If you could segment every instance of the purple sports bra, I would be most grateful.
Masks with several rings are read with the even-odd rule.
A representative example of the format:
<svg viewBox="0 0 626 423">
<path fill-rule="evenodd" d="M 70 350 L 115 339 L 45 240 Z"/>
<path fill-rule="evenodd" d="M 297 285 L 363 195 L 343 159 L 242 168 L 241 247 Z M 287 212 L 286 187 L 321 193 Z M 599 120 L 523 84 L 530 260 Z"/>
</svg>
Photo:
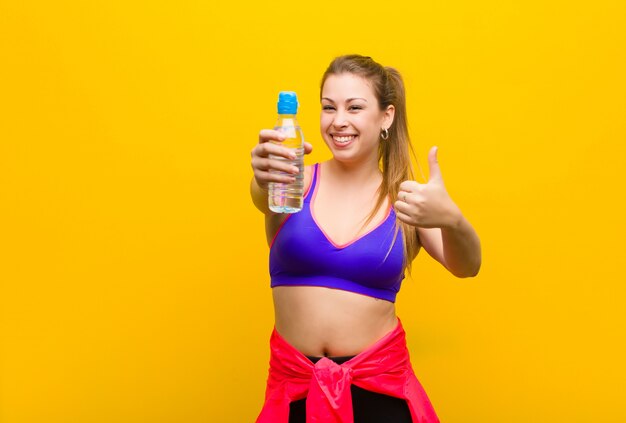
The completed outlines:
<svg viewBox="0 0 626 423">
<path fill-rule="evenodd" d="M 282 286 L 315 286 L 339 289 L 357 293 L 393 302 L 404 278 L 402 233 L 398 231 L 394 242 L 395 224 L 395 212 L 391 206 L 384 221 L 369 232 L 344 245 L 338 245 L 331 241 L 316 222 L 311 210 L 311 205 L 316 196 L 320 175 L 320 165 L 315 163 L 312 183 L 304 196 L 303 207 L 300 212 L 289 215 L 279 229 L 270 246 L 270 265 L 271 287 Z"/>
</svg>

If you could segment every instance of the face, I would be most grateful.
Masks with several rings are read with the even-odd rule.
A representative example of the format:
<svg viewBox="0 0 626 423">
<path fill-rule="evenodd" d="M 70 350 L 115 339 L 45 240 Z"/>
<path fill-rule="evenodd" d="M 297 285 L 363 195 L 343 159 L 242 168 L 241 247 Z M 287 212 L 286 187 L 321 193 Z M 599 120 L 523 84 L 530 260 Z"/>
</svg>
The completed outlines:
<svg viewBox="0 0 626 423">
<path fill-rule="evenodd" d="M 321 134 L 336 160 L 352 163 L 361 162 L 373 162 L 378 163 L 378 148 L 381 130 L 390 127 L 393 120 L 394 112 L 393 106 L 389 106 L 386 110 L 381 111 L 376 97 L 372 88 L 367 80 L 359 76 L 348 73 L 343 73 L 338 75 L 330 75 L 326 80 L 322 88 L 321 103 L 322 108 L 320 123 Z"/>
</svg>

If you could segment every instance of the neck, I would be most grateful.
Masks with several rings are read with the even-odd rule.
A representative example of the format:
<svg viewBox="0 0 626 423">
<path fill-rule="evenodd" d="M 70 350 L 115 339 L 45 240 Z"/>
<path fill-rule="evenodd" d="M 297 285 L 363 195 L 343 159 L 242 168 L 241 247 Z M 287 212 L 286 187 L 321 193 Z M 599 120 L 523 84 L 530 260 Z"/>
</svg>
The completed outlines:
<svg viewBox="0 0 626 423">
<path fill-rule="evenodd" d="M 371 181 L 379 185 L 382 178 L 382 174 L 379 168 L 377 159 L 366 162 L 352 163 L 346 162 L 342 162 L 332 159 L 327 162 L 327 170 L 331 173 L 341 178 L 343 184 L 349 185 L 356 184 L 363 185 Z"/>
</svg>

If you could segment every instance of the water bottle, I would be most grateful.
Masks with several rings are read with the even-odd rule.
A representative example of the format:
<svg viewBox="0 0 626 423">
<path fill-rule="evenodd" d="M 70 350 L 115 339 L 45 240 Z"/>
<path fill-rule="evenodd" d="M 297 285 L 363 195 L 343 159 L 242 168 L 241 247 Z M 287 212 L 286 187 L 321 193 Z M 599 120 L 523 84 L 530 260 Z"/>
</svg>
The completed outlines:
<svg viewBox="0 0 626 423">
<path fill-rule="evenodd" d="M 296 118 L 298 105 L 296 93 L 289 91 L 283 91 L 279 93 L 278 105 L 278 117 L 276 125 L 274 129 L 282 132 L 286 135 L 286 139 L 281 142 L 277 141 L 271 141 L 289 148 L 295 152 L 296 156 L 296 160 L 291 160 L 281 157 L 270 155 L 270 158 L 284 161 L 299 168 L 299 172 L 297 175 L 287 174 L 291 176 L 295 176 L 295 182 L 291 183 L 269 183 L 269 207 L 273 212 L 280 213 L 294 213 L 298 212 L 302 209 L 304 180 L 304 166 L 303 159 L 304 149 L 303 144 L 304 140 L 302 132 Z M 273 173 L 286 174 L 285 172 L 277 171 L 272 171 Z"/>
</svg>

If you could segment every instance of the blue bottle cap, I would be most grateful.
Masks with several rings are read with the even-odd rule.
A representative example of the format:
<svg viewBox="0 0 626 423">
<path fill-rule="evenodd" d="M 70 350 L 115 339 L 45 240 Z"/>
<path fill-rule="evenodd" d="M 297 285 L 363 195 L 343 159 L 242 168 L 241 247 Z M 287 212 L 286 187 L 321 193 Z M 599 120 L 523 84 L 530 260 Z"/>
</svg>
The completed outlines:
<svg viewBox="0 0 626 423">
<path fill-rule="evenodd" d="M 279 93 L 279 97 L 277 105 L 278 110 L 278 114 L 296 114 L 298 106 L 297 96 L 295 92 L 291 91 L 282 91 Z"/>
</svg>

